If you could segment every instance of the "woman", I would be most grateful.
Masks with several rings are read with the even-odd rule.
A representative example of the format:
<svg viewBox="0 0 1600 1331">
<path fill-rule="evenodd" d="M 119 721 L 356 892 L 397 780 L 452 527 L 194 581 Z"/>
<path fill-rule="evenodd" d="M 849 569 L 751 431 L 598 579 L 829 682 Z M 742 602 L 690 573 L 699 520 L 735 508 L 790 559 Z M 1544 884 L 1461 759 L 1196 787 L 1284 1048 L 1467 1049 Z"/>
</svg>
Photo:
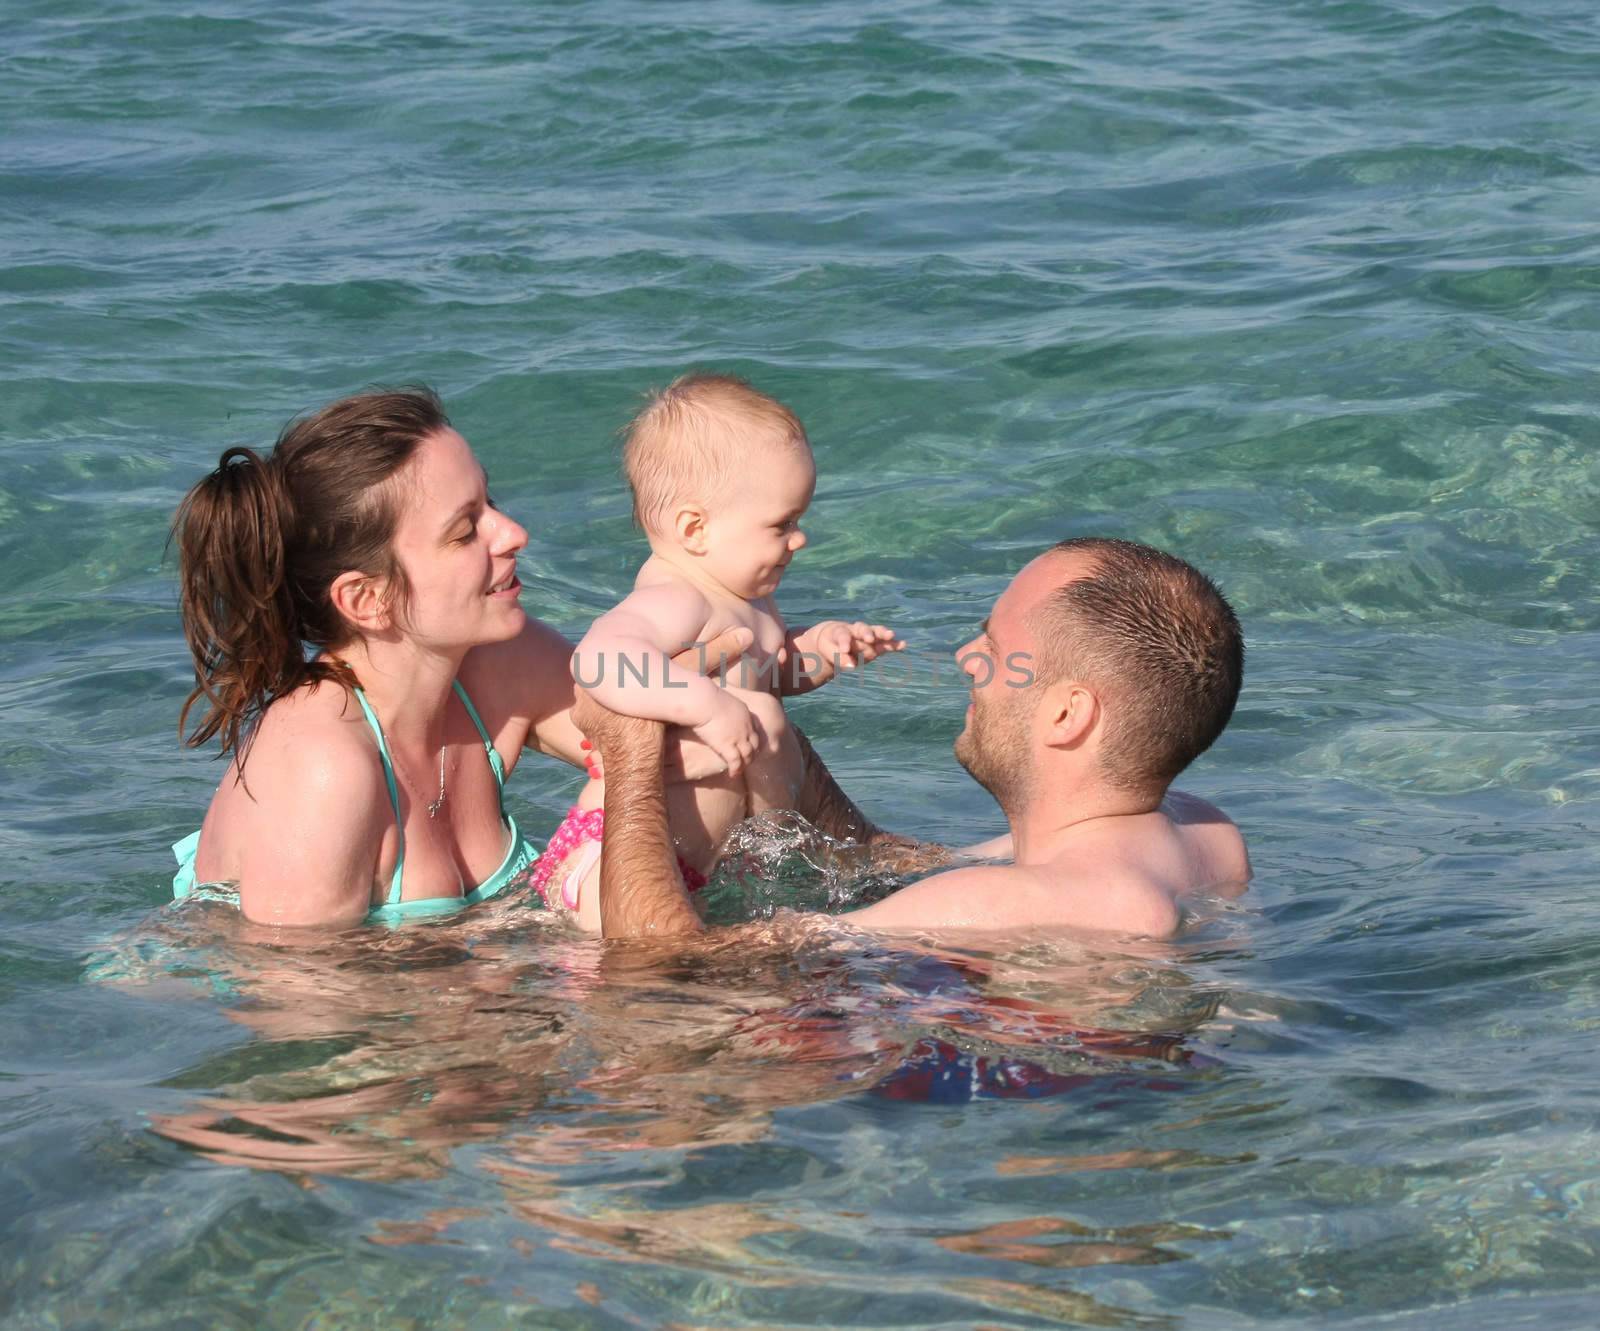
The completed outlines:
<svg viewBox="0 0 1600 1331">
<path fill-rule="evenodd" d="M 186 496 L 175 520 L 184 626 L 198 676 L 179 726 L 199 701 L 206 710 L 185 742 L 196 747 L 217 735 L 230 762 L 198 833 L 178 844 L 177 896 L 199 881 L 237 882 L 244 916 L 273 925 L 340 927 L 363 921 L 448 910 L 495 895 L 526 869 L 537 853 L 504 810 L 501 786 L 526 747 L 579 764 L 583 741 L 571 721 L 570 643 L 522 611 L 514 559 L 528 539 L 525 530 L 493 505 L 482 469 L 429 390 L 413 389 L 351 396 L 289 426 L 269 457 L 236 447 Z"/>
</svg>

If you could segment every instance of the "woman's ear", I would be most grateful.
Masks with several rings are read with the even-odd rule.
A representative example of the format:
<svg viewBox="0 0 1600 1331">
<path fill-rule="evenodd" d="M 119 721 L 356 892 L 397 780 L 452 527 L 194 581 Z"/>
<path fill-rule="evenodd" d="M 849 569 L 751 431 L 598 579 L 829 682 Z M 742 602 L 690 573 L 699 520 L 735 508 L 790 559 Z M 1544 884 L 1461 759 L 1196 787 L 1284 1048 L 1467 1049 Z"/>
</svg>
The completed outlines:
<svg viewBox="0 0 1600 1331">
<path fill-rule="evenodd" d="M 706 529 L 707 517 L 703 509 L 696 506 L 686 506 L 677 510 L 673 517 L 672 530 L 680 546 L 691 555 L 704 555 L 707 549 Z"/>
<path fill-rule="evenodd" d="M 352 571 L 341 574 L 331 585 L 329 595 L 334 608 L 357 633 L 364 636 L 387 629 L 393 623 L 387 579 Z"/>
</svg>

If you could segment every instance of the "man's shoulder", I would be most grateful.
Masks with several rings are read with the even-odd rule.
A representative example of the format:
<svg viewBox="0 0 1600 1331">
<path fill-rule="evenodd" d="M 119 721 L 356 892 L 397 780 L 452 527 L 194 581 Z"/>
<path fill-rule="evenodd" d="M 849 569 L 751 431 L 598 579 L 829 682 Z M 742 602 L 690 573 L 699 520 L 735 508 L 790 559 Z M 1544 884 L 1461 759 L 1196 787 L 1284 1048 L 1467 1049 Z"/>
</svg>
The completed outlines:
<svg viewBox="0 0 1600 1331">
<path fill-rule="evenodd" d="M 1163 797 L 1159 809 L 1177 826 L 1224 826 L 1236 828 L 1235 824 L 1219 807 L 1200 797 L 1179 789 L 1168 789 Z"/>
<path fill-rule="evenodd" d="M 888 929 L 985 929 L 1063 928 L 1166 937 L 1176 932 L 1182 915 L 1171 892 L 1152 878 L 1122 866 L 1103 866 L 1094 871 L 1073 871 L 1054 866 L 979 865 L 952 869 L 915 883 L 849 918 L 869 927 Z"/>
<path fill-rule="evenodd" d="M 996 905 L 1012 892 L 1027 872 L 1007 865 L 976 865 L 944 871 L 903 887 L 883 900 L 850 914 L 851 921 L 874 928 L 897 929 L 936 928 L 995 928 Z"/>
<path fill-rule="evenodd" d="M 1242 893 L 1252 874 L 1247 848 L 1241 830 L 1220 808 L 1203 799 L 1183 791 L 1169 790 L 1160 807 L 1188 852 L 1191 881 L 1180 885 L 1180 890 L 1234 889 Z"/>
</svg>

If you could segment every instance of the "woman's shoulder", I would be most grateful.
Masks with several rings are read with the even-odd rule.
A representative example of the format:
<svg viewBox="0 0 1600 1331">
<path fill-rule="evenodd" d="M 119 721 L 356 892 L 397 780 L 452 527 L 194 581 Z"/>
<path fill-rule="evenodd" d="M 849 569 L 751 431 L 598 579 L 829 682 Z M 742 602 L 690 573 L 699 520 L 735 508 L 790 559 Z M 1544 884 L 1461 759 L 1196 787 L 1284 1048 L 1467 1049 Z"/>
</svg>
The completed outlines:
<svg viewBox="0 0 1600 1331">
<path fill-rule="evenodd" d="M 336 683 L 325 682 L 315 685 L 304 685 L 276 701 L 267 709 L 250 740 L 245 760 L 246 780 L 293 801 L 335 789 L 354 796 L 367 789 L 388 792 L 375 736 L 352 692 Z"/>
<path fill-rule="evenodd" d="M 307 685 L 271 703 L 220 784 L 204 824 L 197 870 L 205 878 L 243 882 L 261 877 L 252 862 L 269 847 L 277 858 L 304 848 L 307 852 L 329 855 L 331 843 L 357 842 L 369 849 L 393 819 L 387 783 L 376 743 L 353 696 L 340 686 L 326 683 L 314 689 Z"/>
<path fill-rule="evenodd" d="M 257 729 L 257 738 L 273 735 L 298 735 L 320 733 L 336 745 L 365 731 L 371 733 L 354 691 L 334 681 L 326 680 L 302 684 L 291 692 L 274 700 L 266 710 Z"/>
</svg>

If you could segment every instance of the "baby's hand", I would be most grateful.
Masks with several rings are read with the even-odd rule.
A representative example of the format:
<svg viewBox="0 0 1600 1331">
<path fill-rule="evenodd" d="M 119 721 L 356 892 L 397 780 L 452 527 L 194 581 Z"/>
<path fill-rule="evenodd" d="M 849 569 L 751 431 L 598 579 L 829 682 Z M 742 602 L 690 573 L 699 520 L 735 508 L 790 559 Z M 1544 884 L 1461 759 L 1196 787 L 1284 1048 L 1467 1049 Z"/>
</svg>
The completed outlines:
<svg viewBox="0 0 1600 1331">
<path fill-rule="evenodd" d="M 906 644 L 890 628 L 859 622 L 826 621 L 814 626 L 816 651 L 829 666 L 852 669 L 858 664 L 872 661 L 889 652 L 903 650 Z"/>
<path fill-rule="evenodd" d="M 711 747 L 723 761 L 730 776 L 738 775 L 758 747 L 759 739 L 749 708 L 727 691 L 718 687 L 715 692 L 714 710 L 708 719 L 692 728 L 692 733 Z"/>
</svg>

